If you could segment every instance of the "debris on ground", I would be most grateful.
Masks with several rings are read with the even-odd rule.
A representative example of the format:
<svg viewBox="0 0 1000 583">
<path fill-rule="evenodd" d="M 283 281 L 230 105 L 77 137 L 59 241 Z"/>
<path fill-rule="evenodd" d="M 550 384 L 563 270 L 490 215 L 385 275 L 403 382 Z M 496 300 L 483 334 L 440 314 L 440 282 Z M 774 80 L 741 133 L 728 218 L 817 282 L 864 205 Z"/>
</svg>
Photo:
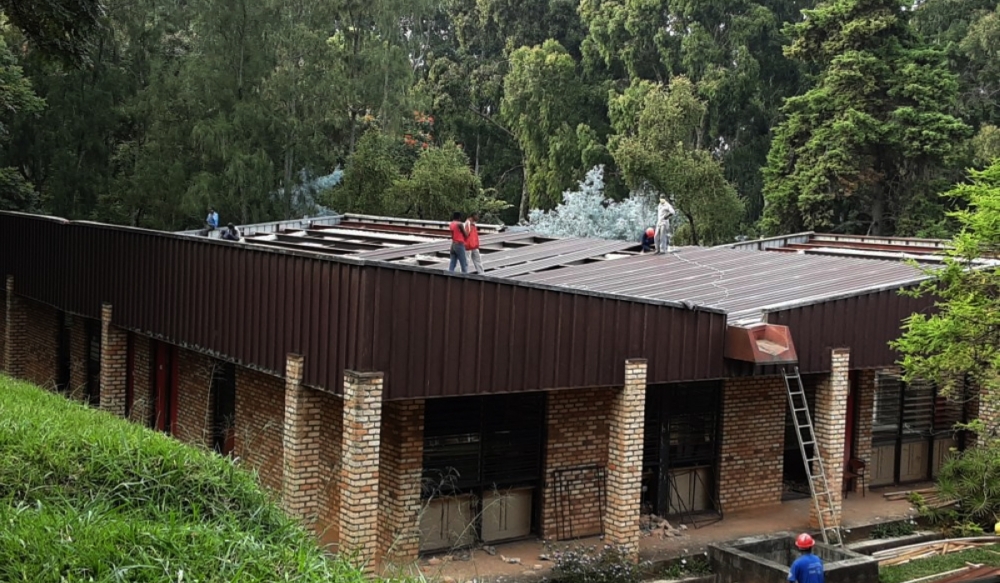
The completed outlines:
<svg viewBox="0 0 1000 583">
<path fill-rule="evenodd" d="M 921 543 L 876 552 L 871 555 L 879 562 L 879 566 L 891 566 L 904 564 L 914 560 L 968 550 L 997 543 L 996 537 L 971 537 Z"/>
<path fill-rule="evenodd" d="M 487 553 L 487 554 L 491 556 L 495 556 L 497 553 L 497 551 L 495 547 L 487 545 L 483 547 L 483 551 Z"/>
<path fill-rule="evenodd" d="M 501 560 L 506 563 L 511 564 L 521 564 L 521 560 L 520 558 L 510 557 L 506 557 L 502 555 L 500 555 Z"/>
<path fill-rule="evenodd" d="M 656 536 L 662 540 L 666 538 L 677 537 L 684 535 L 682 531 L 687 527 L 681 524 L 678 529 L 671 525 L 669 521 L 654 515 L 644 515 L 640 517 L 640 528 L 645 536 Z"/>
</svg>

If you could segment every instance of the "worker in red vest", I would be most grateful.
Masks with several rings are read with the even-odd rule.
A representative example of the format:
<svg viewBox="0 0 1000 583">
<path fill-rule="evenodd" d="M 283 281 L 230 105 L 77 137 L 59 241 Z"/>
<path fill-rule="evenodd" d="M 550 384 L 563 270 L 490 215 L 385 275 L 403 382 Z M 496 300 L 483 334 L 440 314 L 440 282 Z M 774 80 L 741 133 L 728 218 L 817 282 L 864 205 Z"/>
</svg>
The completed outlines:
<svg viewBox="0 0 1000 583">
<path fill-rule="evenodd" d="M 457 262 L 461 267 L 462 273 L 468 273 L 468 268 L 465 243 L 466 244 L 467 235 L 462 221 L 463 217 L 461 212 L 455 212 L 449 225 L 449 230 L 451 234 L 451 243 L 449 255 L 450 259 L 449 271 L 454 273 Z"/>
<path fill-rule="evenodd" d="M 483 275 L 485 273 L 481 259 L 479 248 L 480 247 L 478 230 L 476 226 L 479 217 L 477 212 L 472 212 L 465 223 L 464 228 L 467 237 L 465 243 L 465 249 L 470 257 L 477 274 Z"/>
</svg>

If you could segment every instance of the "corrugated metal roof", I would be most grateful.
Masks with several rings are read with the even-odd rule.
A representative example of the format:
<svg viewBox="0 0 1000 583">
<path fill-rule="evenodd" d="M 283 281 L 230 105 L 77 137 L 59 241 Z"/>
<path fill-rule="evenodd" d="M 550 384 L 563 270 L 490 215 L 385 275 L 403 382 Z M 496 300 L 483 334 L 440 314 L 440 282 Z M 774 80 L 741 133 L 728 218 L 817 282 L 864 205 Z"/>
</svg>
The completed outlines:
<svg viewBox="0 0 1000 583">
<path fill-rule="evenodd" d="M 518 275 L 517 279 L 551 285 L 717 308 L 728 312 L 730 320 L 757 319 L 768 308 L 788 307 L 912 284 L 926 277 L 920 270 L 903 262 L 794 254 L 772 253 L 721 248 L 680 248 L 674 253 L 663 255 L 650 254 L 624 257 L 599 264 L 581 265 Z"/>
</svg>

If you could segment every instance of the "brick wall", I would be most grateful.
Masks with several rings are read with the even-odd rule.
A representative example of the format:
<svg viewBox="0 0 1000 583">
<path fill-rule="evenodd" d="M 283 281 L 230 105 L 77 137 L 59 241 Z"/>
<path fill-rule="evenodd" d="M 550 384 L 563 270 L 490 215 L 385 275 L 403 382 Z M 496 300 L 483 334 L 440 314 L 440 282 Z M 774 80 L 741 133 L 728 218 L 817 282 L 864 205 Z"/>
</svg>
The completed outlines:
<svg viewBox="0 0 1000 583">
<path fill-rule="evenodd" d="M 258 472 L 260 482 L 275 493 L 281 493 L 283 471 L 282 467 L 284 398 L 285 383 L 283 379 L 243 367 L 236 367 L 236 425 L 234 453 L 247 466 Z"/>
<path fill-rule="evenodd" d="M 329 393 L 316 391 L 320 406 L 322 440 L 319 456 L 321 487 L 318 502 L 318 511 L 316 523 L 316 529 L 322 543 L 328 545 L 339 542 L 340 516 L 340 474 L 344 401 L 339 396 Z"/>
<path fill-rule="evenodd" d="M 69 330 L 70 342 L 70 374 L 68 394 L 71 399 L 82 401 L 87 399 L 87 372 L 88 362 L 87 319 L 76 316 L 70 316 Z"/>
<path fill-rule="evenodd" d="M 874 401 L 876 386 L 876 371 L 872 370 L 858 371 L 858 386 L 855 425 L 854 444 L 854 457 L 866 461 L 870 466 L 872 450 L 872 430 Z M 856 480 L 854 491 L 860 493 L 862 489 L 862 480 Z"/>
<path fill-rule="evenodd" d="M 4 289 L 0 289 L 0 372 L 5 372 L 5 361 L 6 325 L 7 304 L 6 285 Z"/>
<path fill-rule="evenodd" d="M 210 430 L 212 418 L 212 409 L 210 397 L 210 389 L 214 360 L 207 356 L 184 349 L 178 349 L 177 411 L 176 424 L 171 433 L 181 441 L 190 444 L 207 446 L 211 444 Z"/>
<path fill-rule="evenodd" d="M 625 366 L 625 384 L 621 390 L 616 391 L 610 412 L 608 458 L 606 542 L 625 549 L 637 554 L 640 534 L 639 524 L 641 497 L 641 472 L 642 468 L 647 364 L 645 360 L 629 360 Z"/>
<path fill-rule="evenodd" d="M 723 393 L 722 436 L 719 473 L 719 502 L 724 513 L 781 503 L 785 412 L 788 406 L 786 389 L 782 377 L 750 377 L 725 380 Z"/>
<path fill-rule="evenodd" d="M 128 333 L 112 324 L 113 311 L 111 304 L 103 304 L 102 310 L 100 385 L 100 409 L 125 418 L 126 414 L 126 393 L 128 377 Z"/>
<path fill-rule="evenodd" d="M 542 505 L 542 537 L 549 539 L 589 536 L 600 533 L 602 529 L 602 512 L 598 496 L 598 476 L 594 470 L 575 471 L 561 474 L 564 481 L 557 501 L 555 490 L 555 474 L 557 470 L 583 466 L 606 465 L 609 435 L 609 414 L 616 390 L 608 388 L 566 391 L 554 391 L 548 395 L 547 428 L 547 441 L 545 449 L 545 480 Z"/>
<path fill-rule="evenodd" d="M 408 562 L 417 558 L 419 551 L 420 535 L 421 487 L 424 423 L 424 400 L 392 401 L 383 404 L 383 422 L 379 468 L 380 519 L 379 524 L 380 549 L 383 562 Z"/>
<path fill-rule="evenodd" d="M 54 389 L 57 377 L 59 318 L 58 310 L 24 298 L 19 298 L 20 308 L 24 310 L 24 331 L 21 335 L 22 346 L 18 348 L 24 361 L 23 372 L 24 379 L 42 387 Z"/>
<path fill-rule="evenodd" d="M 340 516 L 339 539 L 341 551 L 357 557 L 368 570 L 372 570 L 379 551 L 378 523 L 379 513 L 379 479 L 380 437 L 382 422 L 382 405 L 383 375 L 379 373 L 361 373 L 346 371 L 344 377 L 343 437 L 341 445 L 340 498 Z"/>
<path fill-rule="evenodd" d="M 826 480 L 825 486 L 820 480 L 815 484 L 818 490 L 828 489 L 834 506 L 829 509 L 825 496 L 820 496 L 820 505 L 827 527 L 840 525 L 843 494 L 843 476 L 847 405 L 850 386 L 849 375 L 850 352 L 846 349 L 837 349 L 832 351 L 831 372 L 817 388 L 816 412 L 814 420 L 817 443 L 823 462 Z M 812 526 L 818 526 L 815 507 L 811 506 L 810 517 Z M 815 467 L 814 472 L 819 473 L 819 468 Z"/>
<path fill-rule="evenodd" d="M 150 339 L 144 335 L 132 333 L 132 406 L 129 415 L 130 421 L 149 427 L 153 412 L 152 373 L 152 356 L 150 350 Z"/>
<path fill-rule="evenodd" d="M 292 516 L 299 518 L 304 525 L 311 527 L 316 524 L 319 496 L 321 491 L 319 462 L 322 430 L 321 404 L 318 391 L 302 385 L 303 357 L 299 355 L 287 355 L 284 400 L 284 420 L 282 437 L 283 449 L 283 463 L 282 500 L 285 510 Z"/>
</svg>

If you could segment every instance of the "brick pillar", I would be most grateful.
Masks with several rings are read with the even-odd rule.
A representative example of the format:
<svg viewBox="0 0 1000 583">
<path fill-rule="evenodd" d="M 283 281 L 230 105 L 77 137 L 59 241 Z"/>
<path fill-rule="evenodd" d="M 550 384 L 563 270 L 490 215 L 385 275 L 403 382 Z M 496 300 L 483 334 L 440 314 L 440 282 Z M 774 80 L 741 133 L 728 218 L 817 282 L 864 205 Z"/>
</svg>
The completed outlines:
<svg viewBox="0 0 1000 583">
<path fill-rule="evenodd" d="M 6 279 L 5 335 L 3 361 L 4 369 L 7 375 L 19 378 L 24 378 L 26 371 L 26 353 L 25 348 L 26 344 L 25 335 L 27 331 L 27 315 L 22 301 L 14 294 L 14 277 L 9 275 Z"/>
<path fill-rule="evenodd" d="M 379 548 L 378 523 L 379 515 L 380 445 L 383 373 L 364 373 L 345 370 L 344 386 L 343 429 L 341 450 L 339 543 L 341 552 L 359 557 L 366 569 L 372 572 Z"/>
<path fill-rule="evenodd" d="M 871 467 L 873 411 L 876 385 L 876 370 L 866 370 L 858 372 L 857 415 L 855 422 L 854 449 L 856 458 L 865 461 L 866 465 L 864 485 L 868 487 L 872 469 Z M 854 492 L 861 493 L 862 489 L 862 480 L 855 480 Z"/>
<path fill-rule="evenodd" d="M 122 417 L 126 417 L 127 363 L 127 355 L 128 345 L 126 332 L 112 325 L 112 305 L 105 302 L 102 306 L 102 325 L 100 375 L 100 409 Z"/>
<path fill-rule="evenodd" d="M 282 502 L 287 513 L 301 520 L 305 526 L 310 527 L 315 524 L 321 490 L 320 463 L 321 410 L 319 395 L 313 390 L 302 385 L 304 358 L 300 355 L 288 354 L 286 360 L 285 400 L 282 440 L 283 467 L 282 480 Z"/>
<path fill-rule="evenodd" d="M 386 402 L 383 406 L 383 417 L 385 422 L 380 441 L 379 493 L 381 514 L 380 535 L 380 556 L 383 562 L 402 564 L 414 561 L 418 558 L 420 538 L 421 486 L 423 462 L 424 412 L 425 406 L 424 400 Z"/>
<path fill-rule="evenodd" d="M 845 437 L 848 395 L 850 387 L 849 375 L 850 353 L 849 348 L 833 349 L 831 372 L 817 387 L 814 424 L 818 446 L 823 461 L 827 482 L 826 486 L 832 495 L 833 509 L 828 508 L 824 496 L 820 497 L 820 505 L 828 526 L 839 525 L 841 521 Z M 814 528 L 818 527 L 815 505 L 810 505 L 810 525 Z M 816 486 L 820 491 L 823 487 L 822 480 L 818 480 Z"/>
<path fill-rule="evenodd" d="M 622 547 L 633 553 L 637 553 L 640 534 L 639 522 L 640 514 L 642 457 L 643 449 L 647 361 L 637 359 L 625 361 L 625 386 L 615 394 L 610 411 L 609 422 L 610 437 L 608 450 L 607 481 L 607 517 L 605 529 L 606 541 L 610 544 Z"/>
</svg>

